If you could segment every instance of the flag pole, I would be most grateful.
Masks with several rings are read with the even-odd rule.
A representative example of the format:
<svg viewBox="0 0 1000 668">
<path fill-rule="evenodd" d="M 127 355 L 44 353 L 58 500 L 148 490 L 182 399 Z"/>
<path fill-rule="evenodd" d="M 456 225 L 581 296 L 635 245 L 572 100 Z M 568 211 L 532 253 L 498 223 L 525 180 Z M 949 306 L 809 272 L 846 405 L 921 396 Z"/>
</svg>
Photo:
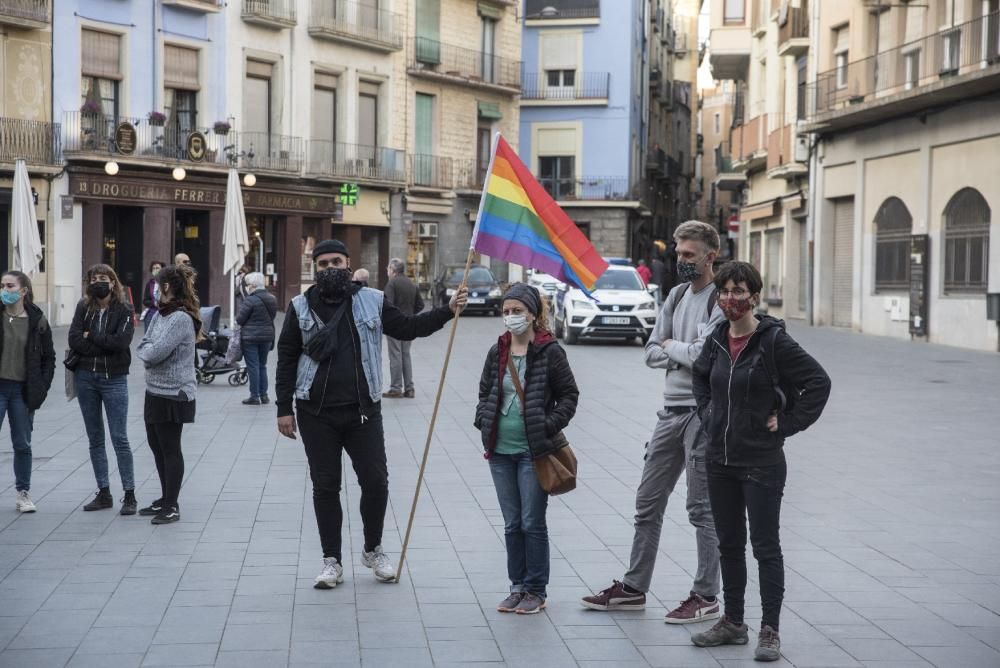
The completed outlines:
<svg viewBox="0 0 1000 668">
<path fill-rule="evenodd" d="M 417 484 L 415 489 L 394 582 L 399 583 L 403 570 L 420 494 L 442 395 L 461 311 L 458 311 L 453 319 L 446 353 L 440 376 L 439 383 L 418 474 Z M 461 283 L 458 289 L 460 293 L 466 286 L 467 279 L 475 253 L 475 244 L 487 192 L 487 185 L 484 181 L 482 194 Z M 498 131 L 493 139 L 490 161 L 486 173 L 487 182 L 492 170 L 500 135 Z"/>
</svg>

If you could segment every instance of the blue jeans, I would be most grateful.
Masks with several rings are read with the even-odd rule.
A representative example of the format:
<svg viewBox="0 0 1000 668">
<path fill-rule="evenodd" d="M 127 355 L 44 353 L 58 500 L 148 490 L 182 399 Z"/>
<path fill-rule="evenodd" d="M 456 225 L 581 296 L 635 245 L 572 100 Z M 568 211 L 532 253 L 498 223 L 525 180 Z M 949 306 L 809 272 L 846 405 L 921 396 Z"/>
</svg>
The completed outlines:
<svg viewBox="0 0 1000 668">
<path fill-rule="evenodd" d="M 98 488 L 110 487 L 105 442 L 104 419 L 102 412 L 102 404 L 106 413 L 112 444 L 115 451 L 123 489 L 127 491 L 135 489 L 133 457 L 127 434 L 128 398 L 127 375 L 108 376 L 85 369 L 77 369 L 76 374 L 77 395 L 90 446 L 90 456 Z"/>
<path fill-rule="evenodd" d="M 505 525 L 504 529 L 508 564 L 508 574 L 512 592 L 530 592 L 545 599 L 550 570 L 549 557 L 549 543 L 546 521 L 548 496 L 539 484 L 530 454 L 505 455 L 494 453 L 489 460 L 490 467 Z"/>
<path fill-rule="evenodd" d="M 9 418 L 11 437 L 14 453 L 14 467 L 16 491 L 29 491 L 32 466 L 31 435 L 33 427 L 33 412 L 28 409 L 23 396 L 25 383 L 0 379 L 0 425 L 5 415 Z"/>
<path fill-rule="evenodd" d="M 266 366 L 269 351 L 271 347 L 271 342 L 243 342 L 243 353 L 249 377 L 249 388 L 251 397 L 261 397 L 267 394 L 268 388 L 267 370 Z"/>
</svg>

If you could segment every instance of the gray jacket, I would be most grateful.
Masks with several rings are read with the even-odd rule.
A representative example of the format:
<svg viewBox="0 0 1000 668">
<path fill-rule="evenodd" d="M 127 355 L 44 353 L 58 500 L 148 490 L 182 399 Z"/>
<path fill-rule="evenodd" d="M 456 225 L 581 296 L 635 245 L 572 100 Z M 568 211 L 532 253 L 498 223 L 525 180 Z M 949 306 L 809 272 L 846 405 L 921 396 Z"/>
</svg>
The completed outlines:
<svg viewBox="0 0 1000 668">
<path fill-rule="evenodd" d="M 419 293 L 417 285 L 410 279 L 404 275 L 395 275 L 388 281 L 384 293 L 386 299 L 403 313 L 408 316 L 420 313 L 424 307 L 424 303 Z"/>
<path fill-rule="evenodd" d="M 252 343 L 268 343 L 273 345 L 275 338 L 275 330 L 273 322 L 278 309 L 276 298 L 264 288 L 260 288 L 244 298 L 235 319 L 241 328 L 241 341 Z"/>
<path fill-rule="evenodd" d="M 184 311 L 175 311 L 166 316 L 158 313 L 154 316 L 144 336 L 136 348 L 136 356 L 145 364 L 147 393 L 175 398 L 181 393 L 189 400 L 195 399 L 196 392 L 195 365 L 195 331 L 192 318 Z"/>
</svg>

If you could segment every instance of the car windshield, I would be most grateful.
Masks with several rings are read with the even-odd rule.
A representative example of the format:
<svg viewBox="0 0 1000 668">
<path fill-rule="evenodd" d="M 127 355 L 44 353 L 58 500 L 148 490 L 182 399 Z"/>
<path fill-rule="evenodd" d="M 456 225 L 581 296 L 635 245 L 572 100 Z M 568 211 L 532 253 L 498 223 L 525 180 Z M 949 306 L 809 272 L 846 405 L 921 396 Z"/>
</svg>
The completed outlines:
<svg viewBox="0 0 1000 668">
<path fill-rule="evenodd" d="M 600 290 L 643 290 L 642 283 L 637 273 L 633 271 L 618 271 L 613 270 L 605 272 L 602 276 L 598 278 L 595 289 Z"/>
<path fill-rule="evenodd" d="M 485 284 L 483 283 L 493 283 L 494 279 L 489 270 L 482 267 L 472 267 L 469 272 L 467 283 Z M 461 283 L 464 270 L 464 267 L 453 270 L 447 282 L 457 284 Z"/>
</svg>

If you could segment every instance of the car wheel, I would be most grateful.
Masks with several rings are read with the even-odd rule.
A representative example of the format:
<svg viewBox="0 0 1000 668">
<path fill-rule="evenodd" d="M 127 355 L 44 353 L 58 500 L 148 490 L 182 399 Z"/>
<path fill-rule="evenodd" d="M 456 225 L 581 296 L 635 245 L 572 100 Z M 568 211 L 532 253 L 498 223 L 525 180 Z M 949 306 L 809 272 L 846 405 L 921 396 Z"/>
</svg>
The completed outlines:
<svg viewBox="0 0 1000 668">
<path fill-rule="evenodd" d="M 571 345 L 576 345 L 578 342 L 579 333 L 571 327 L 567 326 L 565 332 L 565 340 L 566 344 Z"/>
<path fill-rule="evenodd" d="M 557 319 L 553 319 L 553 324 L 554 334 L 556 338 L 562 338 L 563 336 L 564 329 L 561 321 Z"/>
</svg>

